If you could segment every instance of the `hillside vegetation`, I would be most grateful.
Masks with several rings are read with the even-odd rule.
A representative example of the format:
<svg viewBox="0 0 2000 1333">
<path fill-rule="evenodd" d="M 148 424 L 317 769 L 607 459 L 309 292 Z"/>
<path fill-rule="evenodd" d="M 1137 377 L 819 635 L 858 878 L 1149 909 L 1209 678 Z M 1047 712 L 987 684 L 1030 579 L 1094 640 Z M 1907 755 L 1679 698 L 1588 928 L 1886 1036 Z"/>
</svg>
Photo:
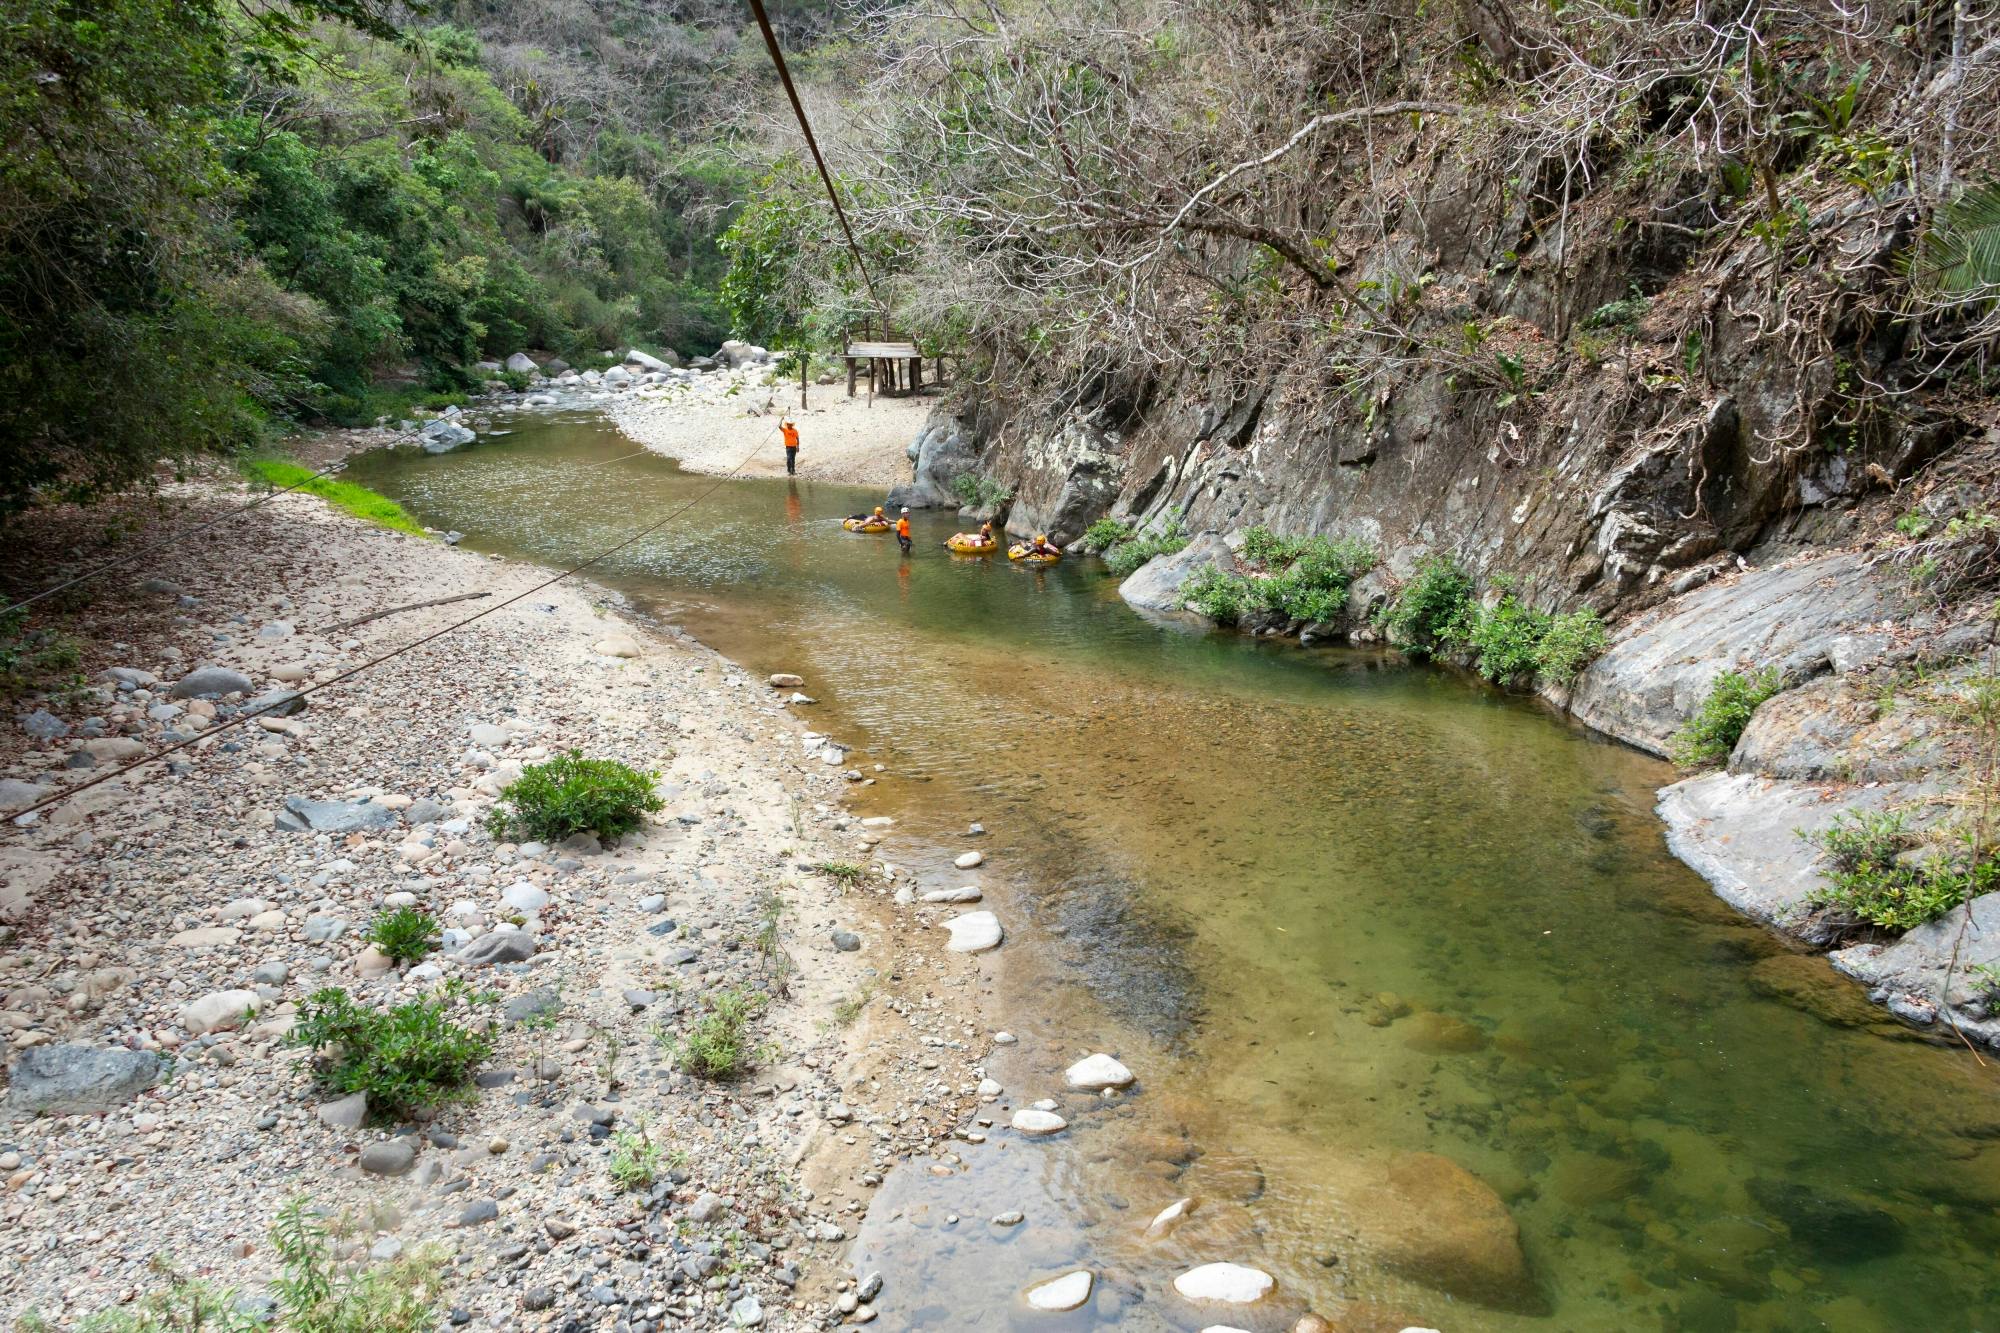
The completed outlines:
<svg viewBox="0 0 2000 1333">
<path fill-rule="evenodd" d="M 756 146 L 740 143 L 741 110 L 769 76 L 761 46 L 742 43 L 743 7 L 699 0 L 659 7 L 497 2 L 415 8 L 365 0 L 239 6 L 214 0 L 25 0 L 0 32 L 0 518 L 40 498 L 90 498 L 149 476 L 155 461 L 245 444 L 277 419 L 362 423 L 413 394 L 464 389 L 470 362 L 535 347 L 570 357 L 622 344 L 709 351 L 729 332 L 717 288 L 725 262 L 716 242 L 758 166 Z M 807 44 L 825 25 L 827 5 L 793 6 L 786 39 Z"/>
</svg>

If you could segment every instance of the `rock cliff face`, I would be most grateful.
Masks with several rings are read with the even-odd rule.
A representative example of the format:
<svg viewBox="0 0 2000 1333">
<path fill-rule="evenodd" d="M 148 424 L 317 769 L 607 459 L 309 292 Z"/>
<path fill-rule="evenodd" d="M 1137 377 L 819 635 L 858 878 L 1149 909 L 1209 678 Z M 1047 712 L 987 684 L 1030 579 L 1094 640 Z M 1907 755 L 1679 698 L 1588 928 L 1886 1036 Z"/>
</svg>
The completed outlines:
<svg viewBox="0 0 2000 1333">
<path fill-rule="evenodd" d="M 1700 263 L 1667 241 L 1577 245 L 1559 264 L 1510 247 L 1506 209 L 1447 170 L 1353 270 L 1368 280 L 1420 275 L 1433 295 L 1404 313 L 1410 329 L 1435 333 L 1457 321 L 1505 331 L 1523 364 L 1567 338 L 1570 348 L 1509 388 L 1480 378 L 1464 359 L 1411 357 L 1357 374 L 1272 347 L 1267 370 L 1245 377 L 1189 370 L 1098 385 L 1039 415 L 1029 389 L 942 409 L 917 445 L 911 494 L 949 504 L 951 480 L 973 471 L 1013 490 L 1010 528 L 1043 530 L 1065 544 L 1104 514 L 1143 523 L 1179 513 L 1193 539 L 1185 550 L 1140 569 L 1120 591 L 1147 614 L 1174 614 L 1180 584 L 1253 523 L 1287 534 L 1360 538 L 1380 556 L 1380 568 L 1353 586 L 1341 633 L 1370 639 L 1369 617 L 1425 554 L 1449 553 L 1487 587 L 1501 575 L 1544 611 L 1590 606 L 1612 626 L 1611 644 L 1568 691 L 1545 691 L 1583 723 L 1659 755 L 1722 671 L 1779 667 L 1787 691 L 1763 706 L 1726 773 L 1678 784 L 1662 800 L 1675 849 L 1740 907 L 1783 928 L 1811 931 L 1804 899 L 1821 881 L 1813 850 L 1795 831 L 1886 799 L 1856 783 L 1893 782 L 1892 797 L 1949 787 L 1964 749 L 1931 714 L 1885 714 L 1873 698 L 1912 663 L 1962 663 L 1988 633 L 1968 597 L 1961 611 L 1913 593 L 1909 566 L 1870 546 L 1897 514 L 1991 510 L 2000 440 L 1988 407 L 1948 409 L 1912 392 L 1891 413 L 1857 409 L 1835 355 L 1801 355 L 1756 313 L 1770 278 L 1757 243 L 1745 239 Z M 1940 975 L 1918 940 L 1883 962 L 1843 954 L 1905 1016 L 1935 1015 L 1946 996 L 1914 991 Z M 1866 269 L 1887 263 L 1897 238 L 1853 212 L 1815 218 L 1823 251 Z M 1871 376 L 1892 383 L 1902 371 L 1898 346 L 1848 331 Z M 1568 315 L 1643 289 L 1630 317 L 1584 342 L 1591 320 Z M 1504 218 L 1498 229 L 1472 225 L 1484 205 Z M 1825 294 L 1802 276 L 1800 299 Z"/>
</svg>

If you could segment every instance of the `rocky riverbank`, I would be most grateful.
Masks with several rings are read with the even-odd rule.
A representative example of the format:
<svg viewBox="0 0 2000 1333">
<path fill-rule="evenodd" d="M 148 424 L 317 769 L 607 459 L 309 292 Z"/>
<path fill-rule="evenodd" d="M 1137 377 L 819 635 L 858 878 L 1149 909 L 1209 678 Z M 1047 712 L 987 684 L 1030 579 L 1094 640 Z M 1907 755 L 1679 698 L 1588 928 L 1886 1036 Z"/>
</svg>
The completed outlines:
<svg viewBox="0 0 2000 1333">
<path fill-rule="evenodd" d="M 0 756 L 0 801 L 14 811 L 166 744 L 192 738 L 190 748 L 8 825 L 0 842 L 0 1050 L 10 1074 L 0 1126 L 0 1305 L 66 1325 L 160 1285 L 154 1259 L 262 1304 L 278 1267 L 266 1232 L 292 1196 L 341 1221 L 341 1253 L 363 1265 L 438 1244 L 452 1322 L 499 1327 L 813 1327 L 868 1318 L 870 1289 L 839 1273 L 840 1245 L 890 1162 L 916 1154 L 949 1161 L 945 1140 L 977 1093 L 990 1040 L 960 997 L 979 960 L 951 954 L 926 914 L 891 915 L 893 829 L 863 824 L 845 803 L 895 775 L 847 768 L 845 752 L 797 718 L 803 691 L 754 679 L 683 636 L 634 623 L 601 592 L 566 581 L 336 684 L 339 674 L 536 585 L 547 573 L 360 524 L 291 495 L 94 582 L 94 596 L 37 620 L 74 638 L 82 655 L 77 686 L 19 704 Z M 497 1050 L 472 1100 L 423 1123 L 374 1122 L 316 1086 L 285 1039 L 302 999 L 326 985 L 387 1006 L 457 978 L 494 991 Z M 496 795 L 525 765 L 572 748 L 658 771 L 666 809 L 616 847 L 499 842 L 483 826 Z M 762 999 L 751 1072 L 719 1083 L 680 1071 L 664 1047 L 728 989 Z M 402 903 L 425 907 L 447 926 L 446 947 L 416 966 L 395 966 L 363 938 L 377 913 Z M 210 481 L 174 490 L 170 529 L 184 530 L 247 498 L 237 487 Z M 655 1181 L 621 1190 L 608 1173 L 613 1143 L 635 1132 L 664 1148 Z M 224 730 L 249 698 L 318 685 L 300 707 Z M 31 536 L 56 553 L 87 531 L 50 518 Z M 866 867 L 852 885 L 812 869 L 829 861 Z M 392 608 L 471 594 L 468 600 L 361 619 Z"/>
</svg>

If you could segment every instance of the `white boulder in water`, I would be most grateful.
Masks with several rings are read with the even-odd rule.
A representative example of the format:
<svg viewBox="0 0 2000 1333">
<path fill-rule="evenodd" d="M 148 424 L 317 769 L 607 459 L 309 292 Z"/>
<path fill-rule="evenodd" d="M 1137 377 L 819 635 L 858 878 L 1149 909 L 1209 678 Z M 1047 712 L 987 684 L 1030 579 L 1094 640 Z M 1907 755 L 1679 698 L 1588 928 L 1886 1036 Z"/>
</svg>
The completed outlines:
<svg viewBox="0 0 2000 1333">
<path fill-rule="evenodd" d="M 1067 1085 L 1073 1089 L 1092 1091 L 1126 1087 L 1136 1079 L 1133 1073 L 1117 1059 L 1105 1053 L 1095 1053 L 1069 1067 L 1065 1074 Z"/>
<path fill-rule="evenodd" d="M 1094 1281 L 1091 1271 L 1079 1269 L 1031 1288 L 1027 1294 L 1028 1304 L 1037 1311 L 1062 1312 L 1077 1309 L 1089 1300 Z"/>
<path fill-rule="evenodd" d="M 946 950 L 957 953 L 977 953 L 997 947 L 1003 939 L 1003 930 L 994 913 L 986 911 L 962 914 L 944 923 L 951 935 Z"/>
<path fill-rule="evenodd" d="M 1031 1107 L 1017 1110 L 1009 1123 L 1016 1131 L 1033 1136 L 1043 1136 L 1060 1132 L 1068 1126 L 1065 1119 L 1051 1111 Z"/>
<path fill-rule="evenodd" d="M 1145 1233 L 1147 1237 L 1157 1239 L 1170 1233 L 1195 1208 L 1195 1200 L 1184 1196 L 1157 1213 L 1147 1228 Z"/>
<path fill-rule="evenodd" d="M 977 851 L 968 851 L 955 859 L 954 865 L 960 869 L 969 869 L 977 867 L 983 863 L 983 854 Z"/>
<path fill-rule="evenodd" d="M 1248 1305 L 1260 1301 L 1271 1292 L 1276 1282 L 1270 1275 L 1256 1268 L 1225 1262 L 1205 1264 L 1174 1278 L 1175 1291 L 1190 1301 Z"/>
</svg>

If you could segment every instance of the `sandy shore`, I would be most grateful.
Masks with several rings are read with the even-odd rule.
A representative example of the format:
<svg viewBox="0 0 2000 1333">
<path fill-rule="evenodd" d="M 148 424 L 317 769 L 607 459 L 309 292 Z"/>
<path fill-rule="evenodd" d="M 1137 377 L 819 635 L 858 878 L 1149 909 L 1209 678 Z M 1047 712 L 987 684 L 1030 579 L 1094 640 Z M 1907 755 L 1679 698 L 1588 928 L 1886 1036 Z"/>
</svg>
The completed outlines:
<svg viewBox="0 0 2000 1333">
<path fill-rule="evenodd" d="M 712 372 L 693 381 L 631 391 L 606 403 L 609 417 L 633 439 L 697 472 L 728 473 L 751 456 L 739 475 L 769 477 L 785 475 L 785 455 L 777 432 L 781 413 L 795 413 L 801 436 L 798 475 L 809 479 L 885 488 L 908 480 L 911 471 L 906 452 L 937 399 L 929 394 L 911 397 L 846 398 L 845 385 L 810 386 L 807 409 L 798 410 L 798 385 L 766 382 L 771 376 L 760 367 L 737 372 Z"/>
<path fill-rule="evenodd" d="M 317 682 L 535 585 L 547 572 L 367 526 L 293 494 L 113 575 L 34 623 L 77 637 L 84 691 L 15 701 L 9 714 L 46 711 L 40 740 L 10 722 L 0 746 L 0 804 L 13 808 L 188 735 L 194 747 L 0 830 L 0 1046 L 11 1084 L 0 1104 L 0 1310 L 38 1310 L 60 1327 L 159 1286 L 155 1255 L 206 1281 L 262 1293 L 278 1270 L 265 1235 L 280 1205 L 299 1194 L 344 1224 L 359 1262 L 441 1243 L 448 1304 L 483 1326 L 598 1326 L 614 1308 L 636 1328 L 726 1327 L 759 1312 L 766 1329 L 836 1323 L 844 1240 L 888 1166 L 911 1155 L 939 1159 L 972 1101 L 987 1044 L 953 996 L 978 962 L 942 952 L 943 933 L 890 906 L 899 882 L 873 848 L 895 830 L 858 822 L 876 774 L 829 762 L 787 696 L 687 639 L 646 630 L 588 584 L 559 583 L 309 698 L 303 712 L 222 731 L 243 695 L 174 700 L 170 686 L 201 665 L 240 670 L 255 691 Z M 304 996 L 337 984 L 369 1004 L 401 1003 L 458 976 L 497 992 L 497 1049 L 477 1097 L 423 1124 L 340 1125 L 284 1037 Z M 666 806 L 640 833 L 604 850 L 497 842 L 482 826 L 499 790 L 526 764 L 572 748 L 657 770 Z M 751 1073 L 716 1083 L 678 1071 L 655 1035 L 681 1035 L 726 988 L 765 996 Z M 415 969 L 386 966 L 364 938 L 378 911 L 409 901 L 477 941 L 517 925 L 535 944 L 524 960 L 479 967 L 455 941 Z M 26 1068 L 59 1047 L 86 1048 L 158 1071 L 91 1109 L 25 1116 Z M 640 1129 L 668 1150 L 656 1182 L 627 1192 L 608 1178 L 611 1137 Z M 180 529 L 246 497 L 220 481 L 177 488 L 166 528 Z M 27 532 L 48 553 L 29 588 L 57 579 L 66 528 L 51 517 Z M 334 803 L 328 828 L 288 831 L 287 799 Z M 486 597 L 342 626 L 374 611 L 471 591 Z M 871 867 L 853 888 L 811 869 L 835 859 Z M 553 1006 L 554 1030 L 537 1036 L 506 1018 Z M 102 513 L 73 519 L 75 540 L 102 533 Z M 916 418 L 915 402 L 864 422 Z"/>
</svg>

